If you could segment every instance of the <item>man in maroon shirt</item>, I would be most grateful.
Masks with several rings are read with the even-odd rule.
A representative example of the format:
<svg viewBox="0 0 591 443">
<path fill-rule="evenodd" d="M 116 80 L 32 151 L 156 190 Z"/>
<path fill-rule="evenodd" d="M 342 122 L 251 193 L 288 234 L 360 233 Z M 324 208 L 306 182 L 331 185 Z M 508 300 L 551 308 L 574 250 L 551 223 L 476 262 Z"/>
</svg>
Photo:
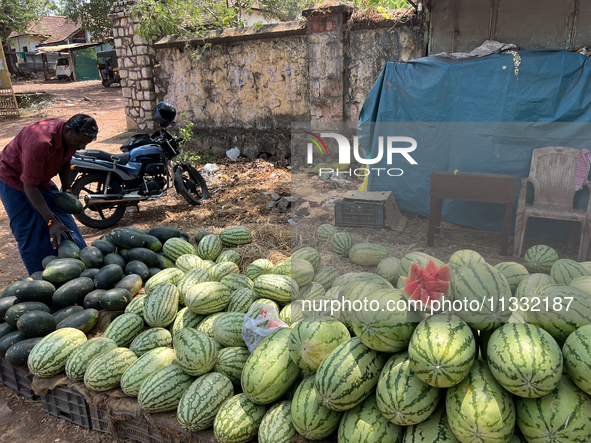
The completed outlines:
<svg viewBox="0 0 591 443">
<path fill-rule="evenodd" d="M 59 119 L 47 119 L 25 126 L 21 131 L 0 153 L 0 197 L 10 220 L 11 229 L 18 243 L 21 256 L 29 274 L 42 270 L 42 260 L 48 255 L 55 255 L 63 233 L 70 233 L 75 242 L 82 248 L 86 245 L 71 215 L 59 210 L 54 203 L 54 196 L 59 191 L 51 179 L 58 174 L 64 191 L 69 191 L 71 186 L 70 161 L 75 151 L 85 149 L 86 145 L 96 139 L 98 128 L 95 120 L 88 115 L 78 114 L 66 121 Z"/>
</svg>

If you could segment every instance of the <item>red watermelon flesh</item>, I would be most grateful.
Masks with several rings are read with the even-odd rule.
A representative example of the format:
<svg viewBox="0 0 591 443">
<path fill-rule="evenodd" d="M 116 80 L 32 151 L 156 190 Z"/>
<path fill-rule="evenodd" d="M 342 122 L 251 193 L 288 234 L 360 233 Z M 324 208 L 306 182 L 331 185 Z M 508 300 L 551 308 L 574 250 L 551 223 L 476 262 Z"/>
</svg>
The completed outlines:
<svg viewBox="0 0 591 443">
<path fill-rule="evenodd" d="M 433 301 L 439 301 L 443 295 L 448 295 L 450 288 L 451 272 L 448 266 L 438 267 L 434 261 L 430 260 L 424 269 L 413 262 L 409 271 L 409 277 L 402 277 L 402 281 L 404 285 L 402 289 L 403 293 L 407 295 L 410 300 L 420 301 L 429 307 Z"/>
</svg>

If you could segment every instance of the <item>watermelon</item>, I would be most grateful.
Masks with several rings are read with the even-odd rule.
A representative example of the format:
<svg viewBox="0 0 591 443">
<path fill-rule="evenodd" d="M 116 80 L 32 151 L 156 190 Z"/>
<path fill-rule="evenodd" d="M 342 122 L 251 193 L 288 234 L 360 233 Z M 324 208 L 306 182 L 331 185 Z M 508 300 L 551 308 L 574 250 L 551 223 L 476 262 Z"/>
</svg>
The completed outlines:
<svg viewBox="0 0 591 443">
<path fill-rule="evenodd" d="M 172 344 L 172 336 L 170 332 L 163 328 L 153 328 L 145 331 L 138 335 L 130 344 L 129 348 L 139 357 L 155 348 L 166 347 L 170 347 Z"/>
<path fill-rule="evenodd" d="M 528 276 L 521 281 L 518 286 L 515 292 L 515 298 L 519 301 L 525 297 L 529 297 L 533 290 L 538 287 L 543 286 L 549 284 L 556 284 L 555 280 L 550 276 L 546 274 L 539 273 L 535 273 Z"/>
<path fill-rule="evenodd" d="M 321 440 L 330 436 L 338 427 L 341 420 L 342 413 L 325 407 L 317 393 L 315 386 L 316 376 L 313 374 L 304 379 L 294 393 L 291 408 L 292 423 L 298 434 L 307 439 L 314 440 Z"/>
<path fill-rule="evenodd" d="M 219 235 L 219 238 L 223 245 L 227 247 L 235 247 L 241 245 L 252 243 L 252 234 L 250 230 L 244 227 L 233 227 L 231 228 L 227 228 L 221 231 Z"/>
<path fill-rule="evenodd" d="M 446 407 L 449 424 L 453 432 L 461 442 L 485 441 L 490 442 L 508 442 L 514 431 L 516 415 L 514 402 L 512 396 L 499 385 L 488 368 L 487 361 L 477 359 L 465 379 L 458 384 L 448 389 L 446 396 Z"/>
<path fill-rule="evenodd" d="M 212 281 L 219 282 L 225 277 L 232 274 L 238 274 L 239 270 L 238 266 L 232 262 L 224 262 L 219 264 L 216 264 L 209 269 L 209 272 L 211 276 Z"/>
<path fill-rule="evenodd" d="M 591 396 L 591 325 L 586 325 L 579 328 L 570 335 L 564 343 L 562 350 L 565 366 L 568 373 L 573 382 L 581 389 Z"/>
<path fill-rule="evenodd" d="M 221 374 L 215 373 L 210 373 L 197 378 L 182 395 L 177 408 L 177 418 L 179 423 L 182 428 L 190 432 L 199 431 L 211 427 L 220 408 L 226 401 L 234 396 L 234 392 L 233 385 L 227 377 Z"/>
<path fill-rule="evenodd" d="M 151 374 L 142 382 L 137 396 L 139 405 L 146 411 L 150 413 L 166 412 L 176 410 L 182 396 L 195 379 L 191 376 L 185 373 L 179 364 L 172 363 L 161 367 Z"/>
<path fill-rule="evenodd" d="M 484 258 L 478 253 L 474 251 L 470 250 L 460 250 L 453 253 L 450 257 L 448 264 L 452 271 L 454 271 L 462 266 L 474 263 L 485 263 Z"/>
<path fill-rule="evenodd" d="M 348 256 L 353 263 L 363 266 L 376 266 L 384 259 L 388 257 L 388 252 L 386 248 L 382 246 L 369 243 L 360 243 L 362 244 L 357 244 L 351 247 Z"/>
<path fill-rule="evenodd" d="M 165 256 L 173 262 L 175 262 L 181 256 L 187 254 L 195 254 L 196 252 L 194 247 L 187 241 L 181 238 L 170 238 L 163 244 L 162 249 Z"/>
<path fill-rule="evenodd" d="M 556 442 L 588 442 L 591 435 L 591 399 L 572 382 L 567 376 L 563 376 L 558 385 L 552 392 L 541 398 L 516 398 L 517 422 L 519 428 L 529 443 Z"/>
<path fill-rule="evenodd" d="M 131 350 L 122 347 L 118 347 L 102 355 L 91 363 L 88 367 L 84 375 L 84 382 L 87 388 L 99 392 L 110 390 L 119 387 L 122 376 L 129 367 L 137 360 L 137 356 Z"/>
<path fill-rule="evenodd" d="M 550 274 L 552 267 L 559 257 L 555 249 L 545 245 L 537 245 L 530 248 L 525 252 L 524 261 L 525 266 L 529 273 L 539 273 Z"/>
<path fill-rule="evenodd" d="M 494 267 L 501 272 L 506 279 L 509 285 L 512 292 L 514 294 L 520 282 L 524 279 L 528 277 L 529 273 L 525 267 L 525 266 L 515 262 L 504 262 L 496 265 Z"/>
<path fill-rule="evenodd" d="M 143 332 L 144 324 L 143 318 L 135 314 L 123 314 L 112 321 L 104 332 L 103 337 L 113 339 L 119 347 L 124 347 L 129 346 L 134 339 Z"/>
<path fill-rule="evenodd" d="M 469 372 L 476 357 L 476 341 L 470 327 L 458 317 L 452 314 L 435 314 L 422 321 L 415 330 L 410 342 L 408 350 L 411 368 L 422 381 L 434 387 L 450 387 L 460 383 Z"/>
<path fill-rule="evenodd" d="M 285 323 L 289 326 L 291 327 L 293 323 L 292 321 L 291 314 L 291 309 L 292 305 L 293 304 L 289 303 L 282 308 L 279 314 L 279 318 Z"/>
<path fill-rule="evenodd" d="M 321 241 L 323 242 L 330 241 L 335 234 L 339 232 L 338 231 L 336 227 L 332 225 L 328 224 L 322 224 L 317 228 L 316 233 L 316 238 Z"/>
<path fill-rule="evenodd" d="M 261 422 L 267 410 L 266 406 L 255 404 L 246 394 L 238 394 L 226 401 L 221 407 L 215 417 L 213 428 L 216 441 L 220 443 L 246 443 L 256 436 Z"/>
<path fill-rule="evenodd" d="M 85 342 L 76 349 L 67 359 L 65 367 L 65 374 L 71 379 L 77 381 L 83 381 L 86 370 L 95 359 L 100 357 L 113 349 L 117 348 L 116 342 L 110 339 L 102 337 L 95 337 Z"/>
<path fill-rule="evenodd" d="M 434 260 L 430 260 L 424 268 L 415 263 L 411 264 L 408 277 L 400 277 L 404 285 L 402 291 L 410 300 L 419 302 L 427 306 L 431 307 L 434 301 L 439 301 L 444 297 L 450 294 L 450 286 L 451 274 L 449 266 L 438 267 Z"/>
<path fill-rule="evenodd" d="M 323 286 L 315 282 L 309 284 L 299 288 L 296 295 L 291 299 L 297 298 L 304 300 L 311 300 L 321 298 L 325 296 L 325 290 Z"/>
<path fill-rule="evenodd" d="M 291 256 L 292 260 L 295 258 L 300 258 L 306 260 L 311 263 L 315 270 L 319 270 L 321 262 L 321 258 L 320 254 L 317 250 L 313 248 L 308 246 L 309 247 L 304 247 L 297 250 L 297 251 L 293 252 Z"/>
<path fill-rule="evenodd" d="M 194 254 L 185 254 L 178 257 L 175 263 L 175 267 L 186 273 L 192 270 L 197 269 L 202 269 L 203 265 L 203 261 L 198 255 Z"/>
<path fill-rule="evenodd" d="M 220 254 L 222 250 L 222 243 L 219 237 L 214 235 L 206 235 L 199 243 L 197 249 L 197 255 L 204 260 L 215 260 Z"/>
<path fill-rule="evenodd" d="M 410 269 L 411 264 L 414 263 L 424 268 L 430 260 L 434 261 L 438 267 L 444 266 L 444 263 L 437 259 L 425 253 L 421 252 L 412 252 L 405 255 L 400 261 L 399 274 L 402 277 L 408 277 Z"/>
<path fill-rule="evenodd" d="M 149 278 L 145 285 L 145 294 L 149 295 L 154 288 L 159 285 L 163 283 L 170 283 L 176 285 L 184 275 L 183 271 L 177 268 L 168 268 L 162 270 L 152 277 Z"/>
<path fill-rule="evenodd" d="M 147 299 L 147 295 L 143 294 L 136 297 L 127 305 L 125 309 L 125 313 L 130 314 L 135 314 L 143 317 L 143 312 L 145 303 Z"/>
<path fill-rule="evenodd" d="M 239 289 L 247 288 L 252 290 L 254 286 L 253 281 L 248 278 L 244 275 L 239 274 L 231 274 L 227 275 L 220 280 L 220 284 L 221 283 L 229 288 L 231 292 L 233 292 Z"/>
<path fill-rule="evenodd" d="M 291 332 L 290 328 L 276 328 L 260 342 L 248 359 L 243 369 L 241 380 L 242 391 L 254 402 L 263 405 L 271 403 L 280 398 L 289 388 L 299 376 L 300 370 L 290 357 L 288 345 Z"/>
<path fill-rule="evenodd" d="M 394 424 L 402 426 L 415 425 L 424 421 L 431 415 L 436 408 L 441 396 L 440 388 L 430 386 L 417 377 L 411 367 L 408 352 L 404 351 L 394 355 L 389 359 L 380 375 L 376 391 L 377 401 L 377 406 L 386 419 Z"/>
<path fill-rule="evenodd" d="M 404 428 L 389 421 L 383 416 L 378 407 L 375 395 L 371 395 L 361 404 L 353 408 L 348 410 L 344 413 L 338 429 L 338 443 L 365 443 L 369 441 L 374 442 L 397 442 L 401 440 L 404 433 Z"/>
<path fill-rule="evenodd" d="M 377 265 L 376 274 L 385 279 L 391 283 L 393 283 L 397 281 L 399 277 L 400 260 L 394 257 L 388 257 L 381 260 Z"/>
<path fill-rule="evenodd" d="M 264 274 L 255 278 L 253 290 L 257 298 L 267 298 L 282 303 L 287 303 L 291 301 L 292 297 L 296 299 L 299 289 L 297 283 L 292 278 L 282 275 L 268 274 Z"/>
<path fill-rule="evenodd" d="M 444 404 L 442 404 L 430 415 L 428 419 L 419 424 L 407 427 L 404 437 L 401 443 L 461 443 L 453 433 L 449 425 Z"/>
<path fill-rule="evenodd" d="M 301 369 L 309 371 L 316 371 L 324 359 L 338 346 L 351 338 L 348 330 L 342 323 L 330 317 L 314 317 L 297 323 L 293 328 L 289 340 L 289 353 L 292 359 Z"/>
<path fill-rule="evenodd" d="M 171 324 L 175 319 L 178 311 L 179 299 L 179 295 L 176 286 L 170 283 L 162 283 L 153 289 L 144 305 L 143 316 L 146 323 L 152 327 L 165 327 Z"/>
<path fill-rule="evenodd" d="M 234 250 L 230 249 L 227 250 L 223 250 L 217 258 L 216 258 L 215 262 L 218 264 L 227 262 L 231 262 L 236 264 L 239 267 L 242 261 L 242 258 L 239 253 Z"/>
<path fill-rule="evenodd" d="M 535 398 L 543 396 L 554 390 L 559 382 L 562 371 L 563 363 L 561 351 L 559 346 L 549 333 L 536 326 L 524 323 L 513 323 L 504 325 L 493 332 L 488 342 L 487 357 L 490 371 L 502 387 L 518 397 Z"/>
<path fill-rule="evenodd" d="M 63 328 L 55 331 L 46 336 L 40 341 L 35 346 L 30 352 L 27 363 L 28 367 L 32 374 L 38 377 L 45 378 L 54 376 L 62 372 L 70 355 L 80 346 L 87 341 L 85 334 L 80 330 L 73 328 Z"/>
<path fill-rule="evenodd" d="M 222 315 L 222 312 L 218 312 L 205 317 L 199 324 L 195 329 L 199 332 L 203 333 L 214 340 L 213 333 L 213 323 L 218 316 Z"/>
<path fill-rule="evenodd" d="M 212 327 L 212 332 L 215 340 L 225 347 L 233 347 L 242 346 L 247 347 L 242 336 L 242 328 L 244 321 L 245 315 L 244 313 L 230 312 L 225 312 L 214 320 Z"/>
<path fill-rule="evenodd" d="M 200 376 L 212 370 L 215 365 L 217 350 L 212 339 L 205 334 L 191 328 L 186 328 L 178 331 L 173 338 L 173 346 L 176 351 L 178 363 L 187 374 L 194 376 Z"/>
<path fill-rule="evenodd" d="M 351 248 L 355 243 L 351 235 L 347 233 L 343 232 L 338 232 L 333 235 L 330 240 L 331 249 L 338 255 L 346 257 L 348 254 Z"/>
<path fill-rule="evenodd" d="M 204 269 L 191 269 L 180 279 L 176 285 L 179 293 L 179 304 L 185 304 L 185 297 L 187 292 L 195 285 L 199 283 L 203 283 L 212 281 L 211 277 L 208 271 Z"/>
<path fill-rule="evenodd" d="M 281 401 L 270 407 L 261 422 L 258 433 L 258 439 L 259 443 L 293 443 L 297 434 L 292 422 L 291 415 L 291 401 Z"/>
<path fill-rule="evenodd" d="M 206 282 L 202 283 L 199 283 L 191 287 L 185 294 L 185 305 L 192 311 L 198 314 L 206 315 L 218 312 L 226 308 L 230 300 L 230 290 L 224 285 L 218 282 Z"/>
<path fill-rule="evenodd" d="M 568 285 L 574 279 L 578 277 L 586 276 L 590 275 L 588 271 L 580 264 L 573 260 L 567 259 L 560 259 L 556 260 L 551 269 L 550 274 L 555 280 L 557 284 L 561 284 Z"/>
<path fill-rule="evenodd" d="M 122 375 L 120 382 L 121 388 L 125 394 L 131 397 L 137 397 L 142 384 L 149 376 L 164 366 L 172 364 L 176 357 L 175 351 L 167 347 L 158 347 L 150 350 L 139 357 L 133 364 L 128 367 Z"/>
<path fill-rule="evenodd" d="M 585 276 L 581 277 L 578 277 L 572 280 L 569 285 L 583 290 L 588 293 L 591 294 L 591 276 Z"/>
<path fill-rule="evenodd" d="M 359 404 L 372 393 L 378 381 L 379 375 L 386 361 L 386 357 L 372 350 L 363 344 L 359 338 L 353 338 L 337 346 L 321 363 L 316 373 L 315 388 L 321 403 L 328 408 L 337 411 L 343 411 L 353 408 Z"/>
<path fill-rule="evenodd" d="M 245 272 L 245 276 L 249 279 L 253 281 L 261 275 L 266 274 L 273 274 L 274 266 L 272 262 L 266 259 L 257 259 L 250 264 Z"/>
<path fill-rule="evenodd" d="M 300 287 L 312 282 L 315 272 L 313 267 L 311 263 L 305 260 L 296 258 L 289 261 L 291 265 L 291 270 L 288 276 L 292 278 Z M 277 270 L 277 266 L 274 270 L 274 275 L 278 275 L 280 273 L 275 272 Z"/>
<path fill-rule="evenodd" d="M 330 266 L 326 266 L 317 270 L 315 273 L 312 281 L 317 283 L 321 285 L 324 289 L 326 291 L 330 289 L 334 281 L 340 276 L 340 272 L 335 268 Z"/>
<path fill-rule="evenodd" d="M 217 353 L 214 368 L 215 372 L 225 375 L 235 385 L 240 386 L 242 373 L 244 366 L 250 355 L 250 353 L 245 347 L 228 347 L 223 349 L 222 349 Z"/>
<path fill-rule="evenodd" d="M 255 294 L 251 289 L 247 288 L 242 288 L 233 291 L 230 296 L 230 301 L 228 305 L 226 310 L 229 312 L 236 312 L 247 313 L 250 306 L 254 303 L 257 298 Z"/>
<path fill-rule="evenodd" d="M 186 307 L 178 312 L 175 320 L 171 329 L 171 334 L 174 338 L 174 336 L 180 329 L 187 328 L 197 328 L 201 322 L 205 319 L 204 315 L 197 314 L 191 311 Z"/>
</svg>

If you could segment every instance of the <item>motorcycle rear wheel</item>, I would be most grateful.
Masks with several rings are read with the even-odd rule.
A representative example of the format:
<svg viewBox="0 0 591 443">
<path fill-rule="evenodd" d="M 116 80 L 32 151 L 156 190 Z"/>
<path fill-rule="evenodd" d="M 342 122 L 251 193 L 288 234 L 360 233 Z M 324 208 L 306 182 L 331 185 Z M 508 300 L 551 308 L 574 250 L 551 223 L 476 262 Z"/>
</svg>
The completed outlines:
<svg viewBox="0 0 591 443">
<path fill-rule="evenodd" d="M 104 193 L 105 186 L 107 175 L 98 173 L 90 173 L 82 176 L 76 180 L 72 186 L 72 194 L 80 200 L 83 206 L 83 212 L 74 217 L 83 224 L 90 227 L 101 229 L 115 225 L 124 215 L 126 211 L 126 205 L 120 203 L 93 205 L 85 204 L 84 197 L 89 194 L 100 194 Z M 112 177 L 107 193 L 110 194 L 120 194 L 122 186 L 120 181 Z"/>
<path fill-rule="evenodd" d="M 178 193 L 191 205 L 200 205 L 209 198 L 207 185 L 204 179 L 195 168 L 182 162 L 181 164 L 175 165 L 173 169 L 175 187 Z"/>
</svg>

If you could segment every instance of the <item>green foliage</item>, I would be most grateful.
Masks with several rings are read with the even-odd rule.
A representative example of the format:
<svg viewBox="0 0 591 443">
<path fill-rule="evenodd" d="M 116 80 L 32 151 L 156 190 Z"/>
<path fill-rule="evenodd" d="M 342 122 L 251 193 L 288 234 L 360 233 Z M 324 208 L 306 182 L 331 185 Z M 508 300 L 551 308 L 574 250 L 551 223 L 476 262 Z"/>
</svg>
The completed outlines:
<svg viewBox="0 0 591 443">
<path fill-rule="evenodd" d="M 186 114 L 183 110 L 181 113 L 181 120 L 184 125 L 179 128 L 179 134 L 183 139 L 179 142 L 179 146 L 182 150 L 186 146 L 188 142 L 192 137 L 194 124 L 186 118 Z"/>
<path fill-rule="evenodd" d="M 11 32 L 14 31 L 20 33 L 26 30 L 30 23 L 38 20 L 40 16 L 48 14 L 54 5 L 48 0 L 0 0 L 0 40 L 2 44 L 6 43 Z"/>
<path fill-rule="evenodd" d="M 87 0 L 83 1 L 77 0 L 63 0 L 62 5 L 63 14 L 75 21 L 81 19 L 82 28 L 86 29 L 91 35 L 91 39 L 98 42 L 105 41 L 112 41 L 112 22 L 108 17 L 109 12 L 115 0 Z"/>
<path fill-rule="evenodd" d="M 183 139 L 179 142 L 179 147 L 183 150 L 191 139 L 193 135 L 193 130 L 194 124 L 186 118 L 186 114 L 183 110 L 181 113 L 181 120 L 183 125 L 178 128 L 179 134 Z M 180 159 L 190 164 L 203 164 L 215 161 L 215 156 L 209 153 L 199 155 L 194 152 L 181 152 Z"/>
</svg>

